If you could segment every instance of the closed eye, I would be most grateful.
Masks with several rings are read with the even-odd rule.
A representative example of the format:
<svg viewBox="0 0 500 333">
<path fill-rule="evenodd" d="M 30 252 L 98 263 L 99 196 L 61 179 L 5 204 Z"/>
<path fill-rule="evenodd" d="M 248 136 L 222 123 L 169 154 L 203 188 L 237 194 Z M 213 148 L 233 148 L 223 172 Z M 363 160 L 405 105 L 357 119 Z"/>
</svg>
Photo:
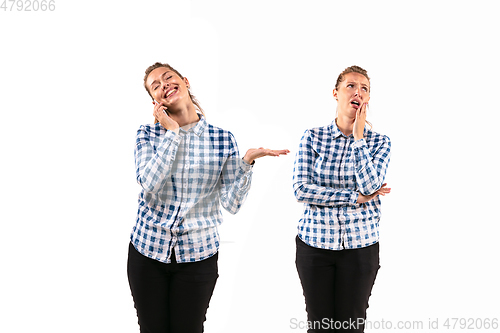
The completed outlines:
<svg viewBox="0 0 500 333">
<path fill-rule="evenodd" d="M 168 80 L 172 78 L 174 76 L 171 74 L 172 73 L 168 71 L 166 72 L 162 75 L 162 77 L 164 80 Z M 168 78 L 167 76 L 168 74 Z"/>
</svg>

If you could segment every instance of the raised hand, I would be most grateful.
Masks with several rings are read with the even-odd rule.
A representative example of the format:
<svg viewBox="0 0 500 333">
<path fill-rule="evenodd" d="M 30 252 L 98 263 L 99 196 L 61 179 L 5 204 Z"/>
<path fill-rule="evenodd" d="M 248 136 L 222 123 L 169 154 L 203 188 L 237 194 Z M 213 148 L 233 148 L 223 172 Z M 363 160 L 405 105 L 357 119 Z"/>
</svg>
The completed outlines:
<svg viewBox="0 0 500 333">
<path fill-rule="evenodd" d="M 259 148 L 253 148 L 248 150 L 243 158 L 243 160 L 249 164 L 253 163 L 254 160 L 261 157 L 268 156 L 276 156 L 285 155 L 291 152 L 287 149 L 281 150 L 277 150 L 265 149 L 261 147 Z"/>
<path fill-rule="evenodd" d="M 363 138 L 364 126 L 365 126 L 368 103 L 363 103 L 360 108 L 356 111 L 356 117 L 354 123 L 353 130 L 353 134 L 355 141 L 359 140 Z"/>
<path fill-rule="evenodd" d="M 156 120 L 158 120 L 163 127 L 167 130 L 171 130 L 177 133 L 178 133 L 179 129 L 179 124 L 169 116 L 167 115 L 165 107 L 159 103 L 153 102 L 154 106 L 154 109 L 153 114 Z"/>
<path fill-rule="evenodd" d="M 385 196 L 385 195 L 390 193 L 391 189 L 392 188 L 386 188 L 387 184 L 388 183 L 384 183 L 379 190 L 378 190 L 374 193 L 368 196 L 367 196 L 360 194 L 359 194 L 358 198 L 357 203 L 364 203 L 369 201 L 379 195 Z"/>
</svg>

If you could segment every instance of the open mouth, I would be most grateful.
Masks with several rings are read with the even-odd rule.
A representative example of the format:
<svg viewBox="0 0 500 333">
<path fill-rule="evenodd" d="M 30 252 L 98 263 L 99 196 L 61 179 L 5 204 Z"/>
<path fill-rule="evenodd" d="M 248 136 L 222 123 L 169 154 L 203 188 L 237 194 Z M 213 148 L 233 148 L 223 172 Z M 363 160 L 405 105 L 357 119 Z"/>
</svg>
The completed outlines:
<svg viewBox="0 0 500 333">
<path fill-rule="evenodd" d="M 354 101 L 351 101 L 351 105 L 355 108 L 356 108 L 356 109 L 360 107 L 360 102 L 356 100 L 352 100 Z"/>
<path fill-rule="evenodd" d="M 178 88 L 174 88 L 172 89 L 166 92 L 168 93 L 165 94 L 165 98 L 168 98 L 169 97 L 176 92 L 177 92 Z"/>
</svg>

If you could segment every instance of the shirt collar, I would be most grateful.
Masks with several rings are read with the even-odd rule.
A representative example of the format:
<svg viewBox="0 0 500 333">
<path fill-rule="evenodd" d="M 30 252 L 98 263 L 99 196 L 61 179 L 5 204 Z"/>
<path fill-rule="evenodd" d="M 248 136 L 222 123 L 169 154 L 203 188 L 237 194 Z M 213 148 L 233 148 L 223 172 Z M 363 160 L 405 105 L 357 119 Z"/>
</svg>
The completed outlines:
<svg viewBox="0 0 500 333">
<path fill-rule="evenodd" d="M 334 119 L 330 127 L 332 135 L 333 138 L 335 139 L 340 136 L 345 136 L 340 130 L 337 125 L 336 123 L 336 119 Z"/>
<path fill-rule="evenodd" d="M 207 125 L 207 122 L 205 118 L 202 114 L 198 113 L 199 119 L 200 119 L 196 125 L 192 129 L 194 134 L 198 135 L 196 136 L 201 136 L 201 135 L 204 131 Z"/>
<path fill-rule="evenodd" d="M 198 113 L 199 121 L 192 127 L 186 130 L 182 129 L 187 132 L 188 132 L 192 131 L 195 135 L 200 136 L 204 131 L 208 123 L 203 115 Z"/>
<path fill-rule="evenodd" d="M 339 137 L 339 136 L 343 136 L 346 137 L 344 133 L 339 129 L 336 123 L 336 119 L 335 118 L 330 126 L 330 128 L 332 135 L 332 137 L 335 139 Z M 365 125 L 364 130 L 363 137 L 366 137 L 367 133 L 367 125 Z M 353 135 L 351 134 L 349 137 L 350 137 Z"/>
</svg>

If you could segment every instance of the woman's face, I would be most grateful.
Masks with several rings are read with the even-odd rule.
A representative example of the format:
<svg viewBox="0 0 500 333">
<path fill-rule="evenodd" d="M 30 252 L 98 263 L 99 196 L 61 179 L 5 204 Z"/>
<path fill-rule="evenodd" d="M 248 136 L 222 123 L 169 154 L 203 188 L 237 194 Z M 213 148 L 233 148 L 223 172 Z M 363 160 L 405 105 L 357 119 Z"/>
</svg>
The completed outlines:
<svg viewBox="0 0 500 333">
<path fill-rule="evenodd" d="M 355 117 L 357 111 L 363 103 L 368 103 L 370 96 L 369 92 L 370 90 L 370 84 L 368 79 L 364 75 L 355 72 L 351 73 L 345 74 L 345 79 L 340 84 L 338 90 L 334 88 L 333 94 L 338 102 L 338 112 L 351 117 Z"/>
<path fill-rule="evenodd" d="M 147 78 L 146 83 L 150 93 L 157 102 L 168 108 L 175 105 L 177 103 L 184 101 L 190 101 L 188 90 L 189 83 L 186 78 L 181 79 L 175 72 L 165 67 L 159 67 L 152 71 Z"/>
</svg>

